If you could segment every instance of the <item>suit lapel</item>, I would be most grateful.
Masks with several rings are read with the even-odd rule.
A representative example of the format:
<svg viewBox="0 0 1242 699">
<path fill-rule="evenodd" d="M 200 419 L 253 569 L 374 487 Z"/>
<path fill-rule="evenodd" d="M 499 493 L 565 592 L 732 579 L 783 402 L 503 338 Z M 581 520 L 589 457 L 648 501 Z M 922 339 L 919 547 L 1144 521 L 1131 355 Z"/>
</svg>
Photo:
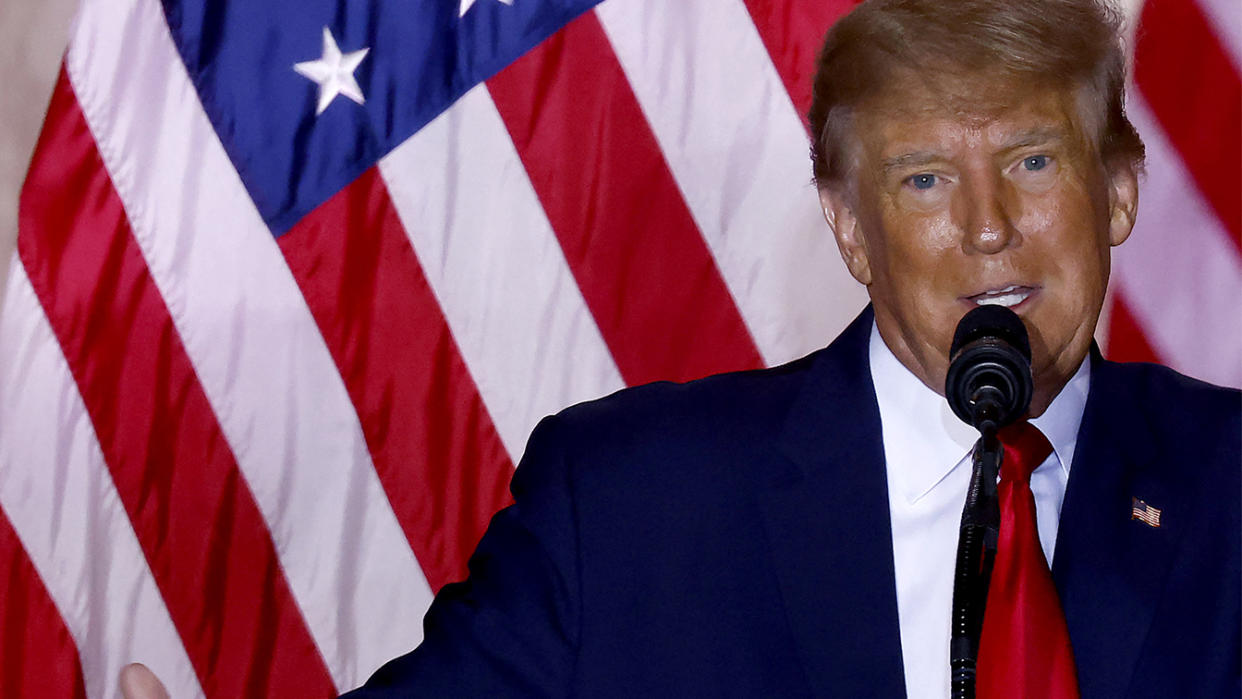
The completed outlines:
<svg viewBox="0 0 1242 699">
<path fill-rule="evenodd" d="M 789 469 L 772 475 L 771 487 L 760 497 L 774 562 L 791 628 L 812 688 L 820 696 L 899 696 L 905 694 L 897 612 L 887 490 L 879 414 L 870 377 L 867 350 L 872 314 L 866 311 L 820 356 L 790 414 L 778 445 L 789 461 Z M 1163 464 L 1176 457 L 1156 444 L 1147 405 L 1093 348 L 1092 381 L 1059 525 L 1053 572 L 1069 628 L 1083 696 L 1123 696 L 1134 673 L 1168 571 L 1182 535 L 1186 497 Z M 1131 519 L 1132 498 L 1138 498 L 1164 511 L 1159 529 Z"/>
<path fill-rule="evenodd" d="M 1153 430 L 1142 399 L 1118 377 L 1115 368 L 1093 351 L 1091 386 L 1060 520 L 1053 570 L 1076 656 L 1080 687 L 1084 696 L 1123 696 L 1133 674 L 1171 561 L 1186 518 L 1177 516 L 1185 506 L 1170 470 L 1158 467 L 1169 459 L 1151 437 Z M 1132 498 L 1136 497 L 1165 511 L 1159 529 L 1131 518 Z"/>
<path fill-rule="evenodd" d="M 776 570 L 789 621 L 811 686 L 820 696 L 901 696 L 905 694 L 897 612 L 890 522 L 879 414 L 868 367 L 868 340 L 873 316 L 867 310 L 818 358 L 779 439 L 779 447 L 791 463 L 787 472 L 773 474 L 773 483 L 761 500 Z"/>
</svg>

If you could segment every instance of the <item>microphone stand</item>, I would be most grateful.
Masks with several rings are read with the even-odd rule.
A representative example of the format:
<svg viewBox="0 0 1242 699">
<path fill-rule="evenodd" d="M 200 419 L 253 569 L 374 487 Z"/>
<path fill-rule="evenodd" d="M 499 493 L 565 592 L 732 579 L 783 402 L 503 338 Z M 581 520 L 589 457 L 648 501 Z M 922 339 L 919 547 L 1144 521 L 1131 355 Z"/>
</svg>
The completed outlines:
<svg viewBox="0 0 1242 699">
<path fill-rule="evenodd" d="M 1002 452 L 997 433 L 999 412 L 989 400 L 975 402 L 981 437 L 974 449 L 972 461 L 972 475 L 961 520 L 954 578 L 950 649 L 951 695 L 954 699 L 975 699 L 976 664 L 989 584 L 997 548 L 1000 519 L 997 491 L 997 480 Z"/>
<path fill-rule="evenodd" d="M 950 645 L 951 696 L 955 699 L 974 699 L 976 692 L 976 667 L 990 580 L 996 555 L 1000 524 L 997 480 L 1003 452 L 996 432 L 1025 413 L 1033 393 L 1029 337 L 1021 318 L 1006 307 L 984 305 L 971 310 L 958 322 L 950 349 L 951 359 L 945 382 L 945 396 L 955 415 L 982 433 L 973 451 L 971 480 L 961 520 L 955 570 Z"/>
</svg>

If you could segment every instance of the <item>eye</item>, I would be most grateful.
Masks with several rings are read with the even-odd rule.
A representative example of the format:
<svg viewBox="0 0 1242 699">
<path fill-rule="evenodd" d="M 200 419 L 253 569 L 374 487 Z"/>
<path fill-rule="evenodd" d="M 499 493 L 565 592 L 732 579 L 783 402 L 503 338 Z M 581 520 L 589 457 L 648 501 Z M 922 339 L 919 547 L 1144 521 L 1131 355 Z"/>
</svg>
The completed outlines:
<svg viewBox="0 0 1242 699">
<path fill-rule="evenodd" d="M 937 176 L 929 173 L 917 174 L 907 178 L 907 182 L 912 185 L 915 189 L 922 190 L 927 190 L 932 188 L 937 182 Z"/>
<path fill-rule="evenodd" d="M 1028 171 L 1036 171 L 1043 170 L 1049 164 L 1049 157 L 1045 155 L 1035 155 L 1024 158 L 1022 162 L 1022 167 Z"/>
</svg>

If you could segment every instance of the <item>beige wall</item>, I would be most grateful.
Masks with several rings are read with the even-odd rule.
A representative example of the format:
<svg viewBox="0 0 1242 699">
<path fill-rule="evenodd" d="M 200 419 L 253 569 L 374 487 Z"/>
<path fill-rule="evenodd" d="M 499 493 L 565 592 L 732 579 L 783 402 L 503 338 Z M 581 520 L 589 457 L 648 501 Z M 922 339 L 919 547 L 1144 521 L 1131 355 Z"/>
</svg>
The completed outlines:
<svg viewBox="0 0 1242 699">
<path fill-rule="evenodd" d="M 0 75 L 4 85 L 0 90 L 0 304 L 6 287 L 10 260 L 16 240 L 18 195 L 45 113 L 67 39 L 68 29 L 78 0 L 0 0 Z"/>
</svg>

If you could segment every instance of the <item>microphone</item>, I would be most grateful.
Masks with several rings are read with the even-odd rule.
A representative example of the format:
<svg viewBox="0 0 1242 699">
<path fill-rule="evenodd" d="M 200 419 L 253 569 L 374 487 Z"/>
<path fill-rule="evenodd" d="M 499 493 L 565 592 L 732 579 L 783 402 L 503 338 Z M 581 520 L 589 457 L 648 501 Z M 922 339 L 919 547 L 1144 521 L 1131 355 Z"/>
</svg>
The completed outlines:
<svg viewBox="0 0 1242 699">
<path fill-rule="evenodd" d="M 954 579 L 950 650 L 951 696 L 955 699 L 972 699 L 975 695 L 976 661 L 989 584 L 996 553 L 1000 523 L 997 484 L 1002 448 L 996 435 L 999 429 L 1021 417 L 1027 411 L 1033 392 L 1028 334 L 1020 318 L 1006 307 L 991 305 L 974 308 L 959 321 L 952 341 L 944 394 L 957 417 L 979 430 L 982 435 L 972 455 L 973 466 L 960 526 Z"/>
<path fill-rule="evenodd" d="M 1022 416 L 1029 406 L 1033 391 L 1033 383 L 1030 366 L 1031 354 L 1027 331 L 1022 321 L 1013 311 L 997 304 L 978 307 L 968 312 L 957 325 L 950 349 L 950 365 L 946 376 L 945 395 L 955 415 L 985 434 L 992 433 Z"/>
</svg>

